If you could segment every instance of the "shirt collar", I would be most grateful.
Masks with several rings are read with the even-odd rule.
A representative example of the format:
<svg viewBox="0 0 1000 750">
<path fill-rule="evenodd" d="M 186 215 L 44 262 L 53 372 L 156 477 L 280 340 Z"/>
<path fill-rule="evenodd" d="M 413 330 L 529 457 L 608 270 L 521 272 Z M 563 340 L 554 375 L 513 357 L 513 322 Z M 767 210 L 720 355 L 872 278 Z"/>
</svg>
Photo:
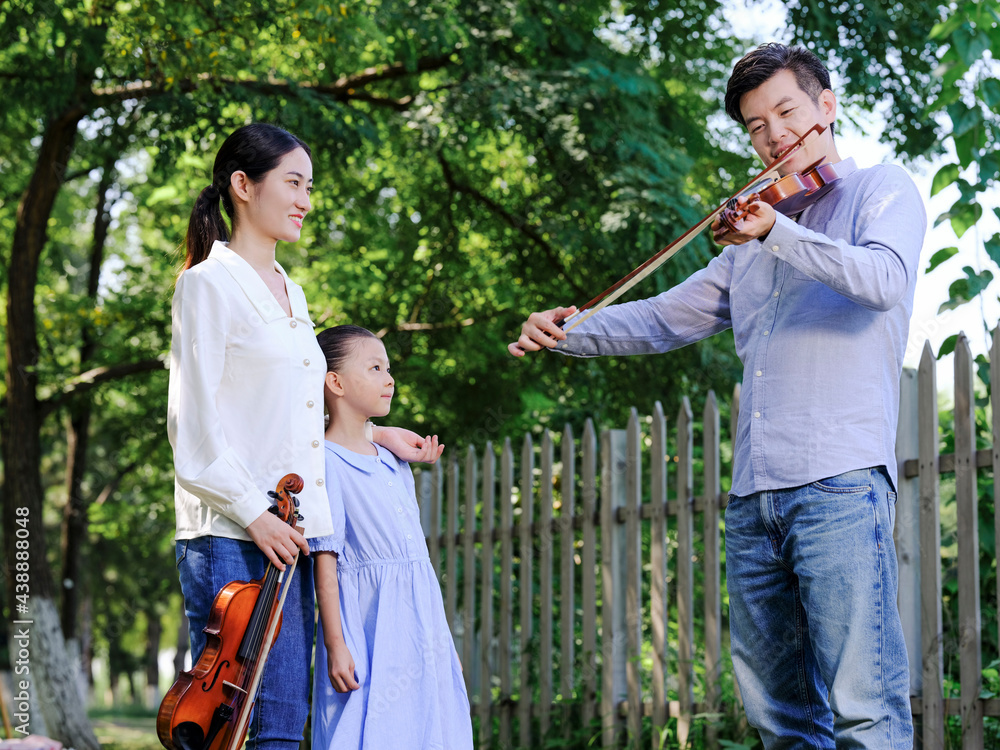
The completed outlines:
<svg viewBox="0 0 1000 750">
<path fill-rule="evenodd" d="M 388 449 L 373 443 L 378 452 L 377 456 L 357 453 L 328 440 L 324 442 L 327 448 L 353 467 L 368 474 L 373 474 L 376 470 L 379 462 L 385 465 L 395 474 L 398 470 L 398 460 Z"/>
<path fill-rule="evenodd" d="M 215 241 L 208 257 L 220 262 L 238 284 L 263 320 L 269 322 L 288 317 L 263 280 L 247 261 L 228 247 L 227 243 Z M 293 317 L 314 327 L 309 316 L 304 295 L 299 286 L 290 280 L 280 264 L 275 261 L 275 268 L 283 277 Z"/>
</svg>

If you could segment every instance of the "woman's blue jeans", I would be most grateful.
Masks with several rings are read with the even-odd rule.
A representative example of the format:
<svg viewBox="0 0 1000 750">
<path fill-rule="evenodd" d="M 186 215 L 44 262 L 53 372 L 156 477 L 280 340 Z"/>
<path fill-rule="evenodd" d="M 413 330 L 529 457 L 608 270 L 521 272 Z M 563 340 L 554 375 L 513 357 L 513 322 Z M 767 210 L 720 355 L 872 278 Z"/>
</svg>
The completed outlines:
<svg viewBox="0 0 1000 750">
<path fill-rule="evenodd" d="M 302 739 L 309 710 L 309 689 L 314 627 L 314 596 L 311 558 L 300 555 L 283 610 L 281 628 L 268 657 L 248 732 L 247 747 L 251 750 L 297 750 Z M 205 648 L 207 638 L 204 632 L 215 596 L 230 581 L 247 581 L 262 578 L 269 562 L 253 542 L 208 536 L 176 542 L 176 559 L 187 615 L 190 621 L 191 654 L 194 663 Z"/>
<path fill-rule="evenodd" d="M 750 724 L 758 728 L 766 748 L 912 748 L 912 730 L 907 656 L 896 602 L 898 569 L 892 534 L 896 495 L 883 468 L 853 471 L 801 487 L 731 497 L 725 516 L 726 564 L 734 668 Z"/>
</svg>

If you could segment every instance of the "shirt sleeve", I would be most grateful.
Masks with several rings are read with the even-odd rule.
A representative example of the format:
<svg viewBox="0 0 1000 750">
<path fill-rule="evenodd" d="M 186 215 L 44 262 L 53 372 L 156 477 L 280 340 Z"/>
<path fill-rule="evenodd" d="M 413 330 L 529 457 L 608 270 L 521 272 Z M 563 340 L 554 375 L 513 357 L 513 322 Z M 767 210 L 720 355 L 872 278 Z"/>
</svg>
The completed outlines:
<svg viewBox="0 0 1000 750">
<path fill-rule="evenodd" d="M 326 479 L 325 484 L 329 500 L 334 534 L 308 539 L 311 552 L 333 552 L 339 556 L 343 552 L 346 540 L 346 515 L 341 483 L 337 474 L 336 468 L 330 464 L 338 459 L 327 450 L 326 467 Z"/>
<path fill-rule="evenodd" d="M 877 311 L 888 311 L 901 301 L 914 282 L 926 230 L 926 211 L 915 185 L 903 169 L 893 164 L 876 169 L 860 196 L 851 241 L 842 239 L 834 240 L 818 232 L 810 230 L 779 214 L 773 227 L 763 242 L 763 247 L 805 274 L 865 308 Z"/>
<path fill-rule="evenodd" d="M 580 357 L 660 353 L 676 349 L 732 327 L 729 293 L 733 270 L 733 248 L 727 248 L 706 266 L 681 283 L 656 297 L 605 307 L 567 333 L 567 339 L 559 343 L 555 350 L 563 354 Z"/>
<path fill-rule="evenodd" d="M 168 408 L 168 437 L 173 448 L 175 477 L 178 484 L 213 509 L 231 518 L 245 528 L 269 508 L 271 502 L 257 487 L 250 472 L 228 441 L 216 403 L 216 396 L 223 383 L 228 333 L 231 313 L 225 291 L 213 284 L 208 274 L 185 271 L 178 280 L 172 307 L 172 335 Z"/>
</svg>

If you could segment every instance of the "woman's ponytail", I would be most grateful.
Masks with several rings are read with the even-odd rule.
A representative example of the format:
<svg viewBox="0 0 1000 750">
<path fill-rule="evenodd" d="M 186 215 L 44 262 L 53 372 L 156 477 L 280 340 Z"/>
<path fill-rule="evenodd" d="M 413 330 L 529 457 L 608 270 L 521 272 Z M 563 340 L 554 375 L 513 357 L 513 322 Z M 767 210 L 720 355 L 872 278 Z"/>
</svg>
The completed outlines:
<svg viewBox="0 0 1000 750">
<path fill-rule="evenodd" d="M 276 126 L 264 123 L 255 123 L 241 127 L 232 133 L 223 143 L 216 157 L 213 169 L 213 183 L 199 194 L 191 213 L 186 238 L 186 258 L 184 270 L 196 265 L 209 257 L 212 246 L 216 241 L 228 242 L 232 234 L 221 214 L 224 209 L 234 227 L 237 219 L 230 191 L 230 182 L 234 172 L 241 171 L 254 183 L 260 182 L 268 172 L 276 166 L 284 155 L 300 147 L 310 156 L 310 148 L 299 138 Z"/>
<path fill-rule="evenodd" d="M 222 216 L 220 189 L 213 183 L 201 191 L 193 207 L 186 235 L 186 253 L 185 270 L 207 259 L 213 245 L 217 241 L 228 242 L 230 235 L 229 229 Z"/>
</svg>

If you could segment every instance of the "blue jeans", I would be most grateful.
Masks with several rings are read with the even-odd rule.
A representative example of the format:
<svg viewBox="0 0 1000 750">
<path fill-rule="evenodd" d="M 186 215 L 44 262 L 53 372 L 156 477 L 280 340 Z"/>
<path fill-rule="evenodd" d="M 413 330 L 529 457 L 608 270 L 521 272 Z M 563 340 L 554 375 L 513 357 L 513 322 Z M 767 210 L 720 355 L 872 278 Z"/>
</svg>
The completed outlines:
<svg viewBox="0 0 1000 750">
<path fill-rule="evenodd" d="M 311 558 L 301 554 L 284 605 L 280 630 L 266 663 L 248 732 L 246 747 L 250 750 L 297 750 L 302 739 L 309 710 L 310 673 L 314 630 L 314 597 Z M 263 577 L 269 562 L 253 542 L 208 536 L 176 542 L 176 559 L 187 615 L 190 621 L 191 654 L 194 663 L 205 648 L 207 638 L 204 632 L 215 596 L 228 582 L 253 580 Z"/>
<path fill-rule="evenodd" d="M 872 468 L 849 472 L 800 487 L 731 497 L 725 516 L 726 564 L 733 663 L 749 723 L 758 729 L 766 748 L 912 748 L 912 727 L 907 656 L 897 606 L 897 563 L 892 535 L 896 495 L 883 468 Z"/>
</svg>

